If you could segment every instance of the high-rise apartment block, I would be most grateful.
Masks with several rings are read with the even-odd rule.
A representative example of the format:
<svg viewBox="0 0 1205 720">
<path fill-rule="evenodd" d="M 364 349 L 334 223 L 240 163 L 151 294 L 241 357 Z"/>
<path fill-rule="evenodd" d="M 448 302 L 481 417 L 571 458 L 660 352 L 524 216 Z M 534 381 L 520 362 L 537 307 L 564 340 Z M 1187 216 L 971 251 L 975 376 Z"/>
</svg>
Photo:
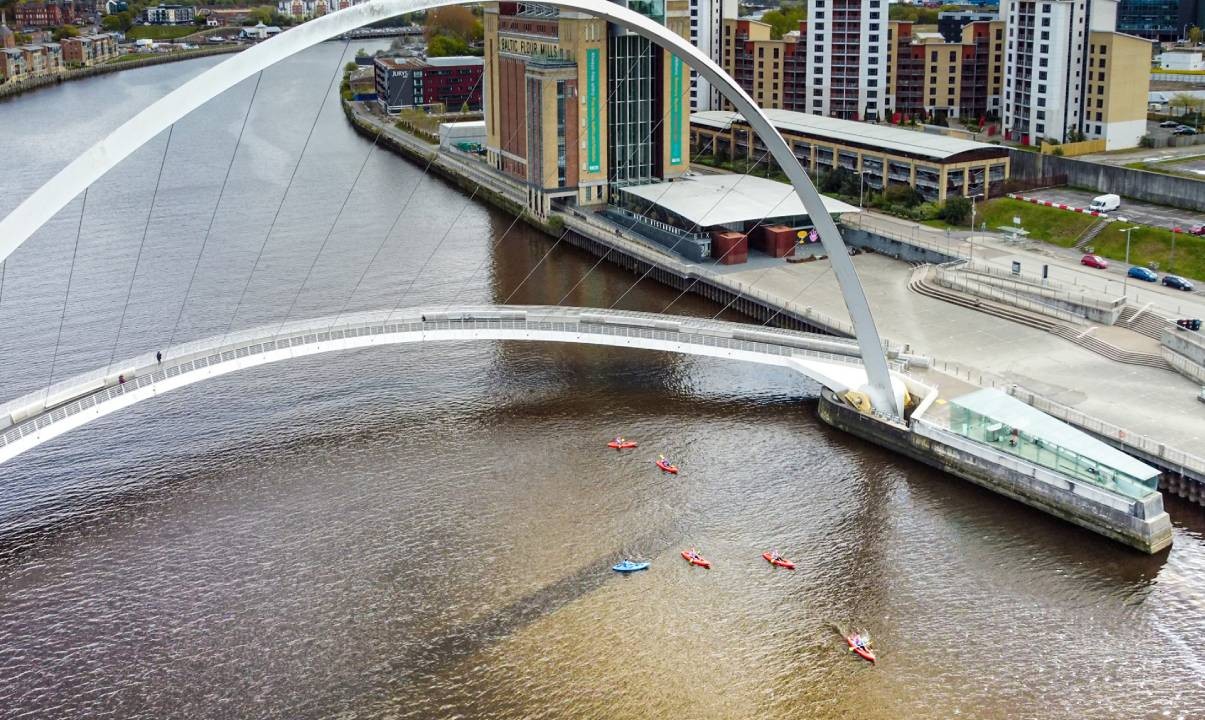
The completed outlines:
<svg viewBox="0 0 1205 720">
<path fill-rule="evenodd" d="M 736 18 L 738 11 L 737 0 L 689 0 L 689 39 L 696 47 L 722 67 L 722 51 L 724 46 L 723 27 L 725 18 Z M 704 79 L 692 70 L 690 88 L 692 110 L 709 110 L 718 109 L 722 101 L 719 92 Z"/>
<path fill-rule="evenodd" d="M 597 205 L 606 202 L 612 188 L 675 178 L 689 169 L 690 72 L 687 65 L 649 40 L 586 14 L 534 3 L 503 2 L 485 9 L 485 108 L 487 161 L 527 186 L 528 206 L 542 216 L 555 204 Z M 628 7 L 662 23 L 685 39 L 690 33 L 689 0 L 623 0 Z"/>
<path fill-rule="evenodd" d="M 847 119 L 872 120 L 882 119 L 887 109 L 888 0 L 808 0 L 807 48 L 810 55 L 807 62 L 807 85 L 810 98 L 809 112 Z"/>
<path fill-rule="evenodd" d="M 1001 10 L 1008 31 L 1005 77 L 1003 125 L 1009 139 L 1033 145 L 1047 138 L 1061 142 L 1083 138 L 1105 140 L 1107 149 L 1134 147 L 1145 132 L 1145 112 L 1150 73 L 1151 49 L 1149 41 L 1116 32 L 1116 0 L 1003 0 Z"/>
</svg>

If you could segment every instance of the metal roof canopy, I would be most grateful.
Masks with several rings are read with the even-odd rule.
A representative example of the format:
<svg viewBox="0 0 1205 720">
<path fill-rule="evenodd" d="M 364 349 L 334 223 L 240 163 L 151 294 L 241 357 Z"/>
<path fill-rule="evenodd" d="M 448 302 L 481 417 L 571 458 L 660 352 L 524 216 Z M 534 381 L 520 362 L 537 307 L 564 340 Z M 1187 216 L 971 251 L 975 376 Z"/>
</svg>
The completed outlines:
<svg viewBox="0 0 1205 720">
<path fill-rule="evenodd" d="M 998 151 L 1001 157 L 1007 157 L 1008 150 L 1002 146 L 905 129 L 887 125 L 846 120 L 786 110 L 762 109 L 773 126 L 781 131 L 827 139 L 842 143 L 874 146 L 884 150 L 944 160 L 965 152 L 991 150 Z M 740 113 L 731 111 L 702 111 L 691 114 L 691 122 L 727 130 L 736 121 L 744 121 Z"/>
<path fill-rule="evenodd" d="M 689 175 L 673 181 L 623 187 L 618 191 L 636 196 L 678 215 L 701 228 L 747 222 L 771 221 L 775 218 L 793 216 L 805 216 L 809 214 L 792 185 L 750 175 L 723 174 L 719 175 Z M 820 196 L 829 215 L 860 212 L 858 208 L 831 197 Z"/>
<path fill-rule="evenodd" d="M 1052 417 L 1007 394 L 993 388 L 985 388 L 951 400 L 950 404 L 964 408 L 981 416 L 987 417 L 1095 461 L 1139 480 L 1148 480 L 1159 477 L 1160 471 L 1096 439 L 1084 432 Z"/>
</svg>

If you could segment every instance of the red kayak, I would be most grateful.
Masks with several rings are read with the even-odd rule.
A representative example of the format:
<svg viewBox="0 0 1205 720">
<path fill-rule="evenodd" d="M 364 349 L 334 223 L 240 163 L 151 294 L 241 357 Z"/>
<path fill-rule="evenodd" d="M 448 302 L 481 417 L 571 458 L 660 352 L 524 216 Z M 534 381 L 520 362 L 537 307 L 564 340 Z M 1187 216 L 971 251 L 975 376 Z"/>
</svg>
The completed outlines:
<svg viewBox="0 0 1205 720">
<path fill-rule="evenodd" d="M 625 440 L 621 442 L 612 441 L 608 443 L 608 447 L 615 449 L 630 449 L 638 447 L 637 442 L 629 440 Z"/>
<path fill-rule="evenodd" d="M 796 565 L 792 562 L 780 556 L 776 560 L 771 553 L 767 551 L 762 554 L 763 558 L 768 562 L 775 566 L 787 569 L 794 570 Z"/>
<path fill-rule="evenodd" d="M 856 640 L 857 636 L 855 635 L 846 636 L 846 640 L 851 650 L 865 660 L 873 664 L 877 661 L 872 651 L 867 648 L 858 647 Z"/>
<path fill-rule="evenodd" d="M 665 472 L 673 474 L 677 474 L 678 470 L 677 466 L 672 465 L 667 461 L 659 459 L 654 462 L 658 468 Z"/>
<path fill-rule="evenodd" d="M 697 553 L 689 550 L 685 550 L 680 553 L 690 564 L 702 567 L 709 570 L 711 566 L 710 562 Z"/>
</svg>

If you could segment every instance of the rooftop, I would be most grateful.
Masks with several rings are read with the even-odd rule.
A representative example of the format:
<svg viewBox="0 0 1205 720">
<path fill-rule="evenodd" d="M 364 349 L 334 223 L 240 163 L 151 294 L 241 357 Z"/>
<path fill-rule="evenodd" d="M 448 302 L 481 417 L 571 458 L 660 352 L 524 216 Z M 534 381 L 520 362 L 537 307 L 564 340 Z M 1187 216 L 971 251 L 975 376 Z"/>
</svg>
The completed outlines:
<svg viewBox="0 0 1205 720">
<path fill-rule="evenodd" d="M 781 217 L 807 215 L 807 211 L 791 185 L 751 175 L 719 174 L 715 175 L 689 175 L 675 181 L 623 187 L 619 192 L 631 194 L 669 210 L 701 228 Z M 822 196 L 825 207 L 831 215 L 860 211 L 855 207 L 833 198 Z"/>
<path fill-rule="evenodd" d="M 1056 445 L 1141 480 L 1158 477 L 1158 470 L 1100 441 L 1070 425 L 1056 419 L 1001 391 L 991 388 L 985 388 L 948 401 L 953 405 L 965 408 L 980 415 L 991 418 L 1032 436 L 1039 437 Z"/>
<path fill-rule="evenodd" d="M 889 152 L 903 153 L 940 160 L 947 160 L 961 153 L 980 151 L 994 151 L 1002 157 L 1007 156 L 1008 150 L 1001 146 L 910 130 L 884 124 L 865 123 L 785 110 L 769 109 L 764 111 L 773 125 L 781 131 L 823 138 L 842 143 L 873 146 Z M 739 113 L 728 111 L 703 111 L 691 114 L 691 123 L 727 130 L 735 122 L 745 122 Z"/>
<path fill-rule="evenodd" d="M 428 66 L 439 67 L 454 66 L 477 65 L 484 65 L 484 58 L 477 56 L 446 56 L 442 57 L 428 58 L 426 62 Z"/>
</svg>

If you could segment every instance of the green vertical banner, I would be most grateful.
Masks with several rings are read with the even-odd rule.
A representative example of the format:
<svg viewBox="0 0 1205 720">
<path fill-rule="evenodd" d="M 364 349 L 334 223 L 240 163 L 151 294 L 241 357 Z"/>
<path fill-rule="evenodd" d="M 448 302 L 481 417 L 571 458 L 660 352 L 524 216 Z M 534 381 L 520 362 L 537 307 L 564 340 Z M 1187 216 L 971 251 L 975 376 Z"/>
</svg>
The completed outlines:
<svg viewBox="0 0 1205 720">
<path fill-rule="evenodd" d="M 587 142 L 587 172 L 599 172 L 601 168 L 600 149 L 600 107 L 599 68 L 600 51 L 596 48 L 586 49 L 587 93 L 587 121 L 588 125 Z"/>
<path fill-rule="evenodd" d="M 669 161 L 671 165 L 682 165 L 682 94 L 683 65 L 681 59 L 676 55 L 671 55 L 670 98 L 670 156 Z"/>
</svg>

